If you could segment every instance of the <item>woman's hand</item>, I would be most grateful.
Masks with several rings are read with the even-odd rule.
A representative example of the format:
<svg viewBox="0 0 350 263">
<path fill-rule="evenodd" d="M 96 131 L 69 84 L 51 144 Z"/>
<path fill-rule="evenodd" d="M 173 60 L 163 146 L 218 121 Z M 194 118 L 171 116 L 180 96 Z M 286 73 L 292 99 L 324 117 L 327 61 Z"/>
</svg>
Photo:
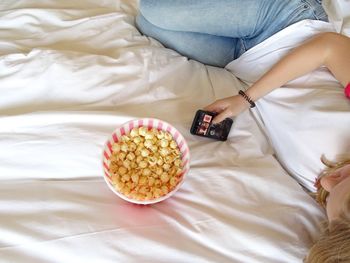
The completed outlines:
<svg viewBox="0 0 350 263">
<path fill-rule="evenodd" d="M 213 119 L 213 123 L 218 123 L 222 121 L 226 118 L 228 118 L 233 117 L 238 115 L 242 112 L 250 107 L 250 105 L 243 97 L 239 95 L 234 95 L 236 96 L 233 96 L 218 100 L 211 104 L 205 107 L 204 110 L 218 113 L 218 115 Z"/>
</svg>

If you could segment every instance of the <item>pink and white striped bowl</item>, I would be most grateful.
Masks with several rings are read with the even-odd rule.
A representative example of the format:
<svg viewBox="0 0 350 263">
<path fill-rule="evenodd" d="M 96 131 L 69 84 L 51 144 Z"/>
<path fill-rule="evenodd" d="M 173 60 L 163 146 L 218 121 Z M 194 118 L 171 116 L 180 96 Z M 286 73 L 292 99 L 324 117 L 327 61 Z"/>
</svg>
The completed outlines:
<svg viewBox="0 0 350 263">
<path fill-rule="evenodd" d="M 104 148 L 103 152 L 102 161 L 104 176 L 104 178 L 109 188 L 117 195 L 123 199 L 129 202 L 137 204 L 144 204 L 144 205 L 157 203 L 166 199 L 173 195 L 182 185 L 189 170 L 190 166 L 190 155 L 189 148 L 184 138 L 178 130 L 168 123 L 157 119 L 146 118 L 144 119 L 139 119 L 130 121 L 124 124 L 120 127 L 114 130 L 111 136 L 107 141 Z M 147 127 L 148 129 L 155 128 L 159 130 L 167 131 L 172 135 L 178 146 L 181 152 L 181 156 L 183 164 L 183 172 L 181 176 L 181 180 L 175 188 L 170 192 L 166 195 L 160 197 L 156 199 L 140 201 L 141 200 L 135 200 L 128 197 L 117 191 L 113 185 L 112 182 L 111 176 L 109 172 L 109 160 L 111 155 L 112 149 L 112 145 L 114 142 L 118 142 L 123 135 L 128 135 L 133 128 L 137 128 L 139 127 Z"/>
</svg>

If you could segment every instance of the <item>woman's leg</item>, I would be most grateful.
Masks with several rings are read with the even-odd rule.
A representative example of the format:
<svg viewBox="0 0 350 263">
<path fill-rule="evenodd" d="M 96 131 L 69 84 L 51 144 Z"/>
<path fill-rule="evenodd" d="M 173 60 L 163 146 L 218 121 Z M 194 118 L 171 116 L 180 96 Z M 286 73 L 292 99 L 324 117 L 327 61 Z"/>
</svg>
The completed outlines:
<svg viewBox="0 0 350 263">
<path fill-rule="evenodd" d="M 305 19 L 310 19 L 327 20 L 327 16 L 321 5 L 322 0 L 222 0 L 140 0 L 140 12 L 148 22 L 160 28 L 175 31 L 194 32 L 236 38 L 248 38 L 255 37 L 260 33 L 268 28 L 276 28 L 280 29 L 298 21 Z"/>
<path fill-rule="evenodd" d="M 140 12 L 148 22 L 160 28 L 173 31 L 192 32 L 235 38 L 245 37 L 252 34 L 257 25 L 257 21 L 260 21 L 261 6 L 269 6 L 275 1 L 267 0 L 179 0 L 140 0 Z"/>
<path fill-rule="evenodd" d="M 246 19 L 246 17 L 257 17 L 260 0 L 245 0 L 242 5 L 242 0 L 140 0 L 140 13 L 137 17 L 136 22 L 137 26 L 141 32 L 160 41 L 166 47 L 176 50 L 181 54 L 205 64 L 222 67 L 237 57 L 242 53 L 240 37 L 253 34 L 252 29 L 255 29 L 256 21 L 253 19 Z"/>
<path fill-rule="evenodd" d="M 166 30 L 158 27 L 150 23 L 140 14 L 136 18 L 136 22 L 138 29 L 146 35 L 156 39 L 161 42 L 164 46 L 175 50 L 181 54 L 205 64 L 220 67 L 224 67 L 235 58 L 236 47 L 238 39 L 233 38 L 216 36 L 207 34 L 188 32 Z"/>
<path fill-rule="evenodd" d="M 307 19 L 315 20 L 328 21 L 328 17 L 321 4 L 322 0 L 275 0 L 273 5 L 271 5 L 269 10 L 268 10 L 262 6 L 262 12 L 265 13 L 265 18 L 259 21 L 261 31 L 256 33 L 253 37 L 248 37 L 242 38 L 242 50 L 246 49 L 247 50 L 253 47 L 274 34 L 287 27 L 297 22 Z"/>
<path fill-rule="evenodd" d="M 247 0 L 243 1 L 238 0 L 140 0 L 140 14 L 137 19 L 137 25 L 141 32 L 158 40 L 166 46 L 175 50 L 182 54 L 206 64 L 223 67 L 232 60 L 238 57 L 246 51 L 287 26 L 304 19 L 314 19 L 327 20 L 327 16 L 321 5 L 321 0 Z"/>
</svg>

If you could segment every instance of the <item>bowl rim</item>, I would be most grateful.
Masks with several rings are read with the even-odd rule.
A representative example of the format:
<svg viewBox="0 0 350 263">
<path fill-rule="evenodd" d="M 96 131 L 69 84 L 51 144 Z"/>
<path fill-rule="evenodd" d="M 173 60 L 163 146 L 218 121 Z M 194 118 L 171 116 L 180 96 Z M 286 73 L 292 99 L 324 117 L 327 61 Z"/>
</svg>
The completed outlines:
<svg viewBox="0 0 350 263">
<path fill-rule="evenodd" d="M 105 142 L 102 152 L 102 167 L 103 173 L 102 175 L 105 181 L 108 186 L 112 191 L 114 193 L 121 198 L 126 201 L 135 204 L 140 204 L 144 205 L 153 204 L 163 201 L 167 199 L 176 193 L 183 184 L 188 173 L 190 168 L 190 152 L 189 147 L 185 138 L 174 126 L 162 120 L 155 118 L 141 118 L 137 119 L 133 119 L 122 124 L 119 127 L 115 128 Z M 184 170 L 181 176 L 181 180 L 174 189 L 167 194 L 155 199 L 149 200 L 136 200 L 129 198 L 116 190 L 110 182 L 108 178 L 109 176 L 109 169 L 108 164 L 104 161 L 109 159 L 108 153 L 111 153 L 111 141 L 116 142 L 115 139 L 118 139 L 117 133 L 120 132 L 120 136 L 124 135 L 129 133 L 132 128 L 139 127 L 146 127 L 151 128 L 157 128 L 157 130 L 162 130 L 170 132 L 177 144 L 181 152 L 181 154 L 185 155 L 184 159 L 185 161 Z M 153 126 L 154 122 L 158 124 L 157 127 Z M 129 128 L 127 132 L 125 127 Z M 181 145 L 179 145 L 179 141 L 181 141 Z M 136 122 L 138 126 L 135 125 Z M 176 135 L 176 138 L 173 137 Z"/>
</svg>

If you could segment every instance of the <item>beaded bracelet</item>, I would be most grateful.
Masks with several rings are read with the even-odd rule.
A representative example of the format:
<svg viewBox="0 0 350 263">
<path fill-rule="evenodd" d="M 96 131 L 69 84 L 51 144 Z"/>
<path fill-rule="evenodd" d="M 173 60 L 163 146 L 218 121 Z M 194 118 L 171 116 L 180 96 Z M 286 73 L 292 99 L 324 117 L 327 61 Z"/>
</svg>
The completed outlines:
<svg viewBox="0 0 350 263">
<path fill-rule="evenodd" d="M 242 90 L 240 90 L 238 94 L 242 96 L 250 105 L 250 108 L 254 108 L 256 106 L 253 100 Z"/>
</svg>

